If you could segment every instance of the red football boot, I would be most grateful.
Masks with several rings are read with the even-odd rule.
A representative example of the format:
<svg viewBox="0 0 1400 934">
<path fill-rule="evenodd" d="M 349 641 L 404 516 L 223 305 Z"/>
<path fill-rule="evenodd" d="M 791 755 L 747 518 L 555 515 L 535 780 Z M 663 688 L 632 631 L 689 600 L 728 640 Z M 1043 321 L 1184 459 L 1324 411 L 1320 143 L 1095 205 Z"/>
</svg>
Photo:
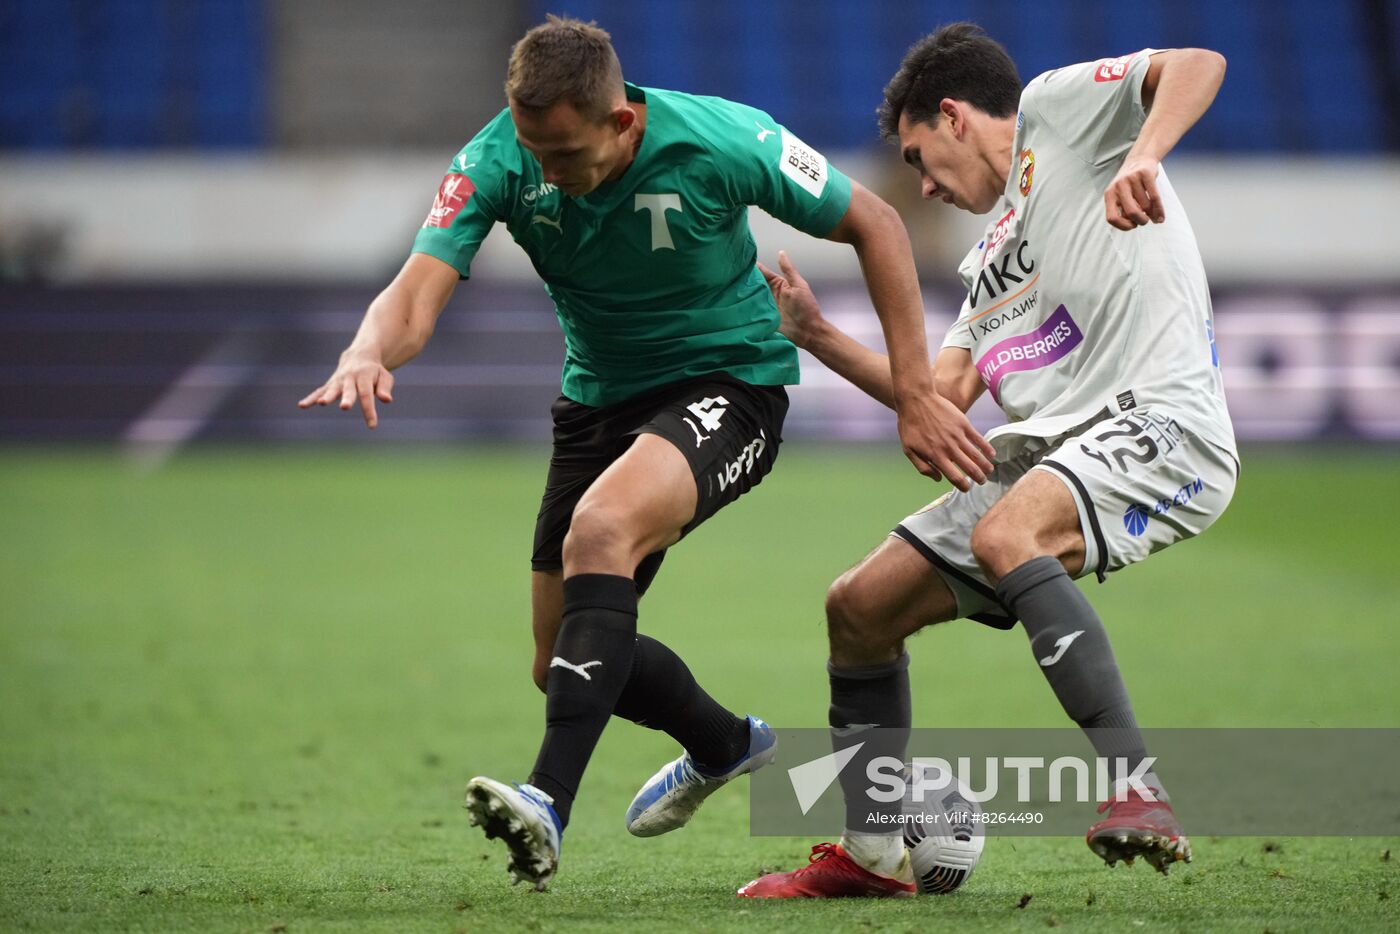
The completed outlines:
<svg viewBox="0 0 1400 934">
<path fill-rule="evenodd" d="M 1169 803 L 1163 800 L 1149 801 L 1133 790 L 1129 790 L 1124 800 L 1110 799 L 1099 806 L 1098 812 L 1107 816 L 1088 830 L 1086 840 L 1091 849 L 1112 867 L 1121 859 L 1130 866 L 1139 855 L 1161 873 L 1166 874 L 1172 863 L 1178 861 L 1191 862 L 1190 842 L 1183 832 Z"/>
<path fill-rule="evenodd" d="M 916 894 L 915 885 L 875 874 L 858 865 L 838 843 L 821 843 L 813 846 L 808 865 L 787 873 L 772 873 L 750 882 L 736 891 L 739 896 L 755 898 L 784 898 L 805 897 L 824 898 L 847 897 L 910 897 Z"/>
</svg>

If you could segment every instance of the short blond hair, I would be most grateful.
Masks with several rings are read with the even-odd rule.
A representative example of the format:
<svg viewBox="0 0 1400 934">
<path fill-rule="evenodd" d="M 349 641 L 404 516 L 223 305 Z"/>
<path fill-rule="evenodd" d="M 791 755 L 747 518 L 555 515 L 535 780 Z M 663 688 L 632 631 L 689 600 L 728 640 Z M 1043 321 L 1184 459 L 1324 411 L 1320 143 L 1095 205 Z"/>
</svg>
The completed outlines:
<svg viewBox="0 0 1400 934">
<path fill-rule="evenodd" d="M 531 29 L 514 45 L 510 58 L 505 90 L 512 104 L 531 110 L 546 110 L 562 100 L 568 102 L 590 119 L 601 122 L 624 95 L 622 71 L 609 34 L 595 23 L 549 14 L 546 22 Z"/>
</svg>

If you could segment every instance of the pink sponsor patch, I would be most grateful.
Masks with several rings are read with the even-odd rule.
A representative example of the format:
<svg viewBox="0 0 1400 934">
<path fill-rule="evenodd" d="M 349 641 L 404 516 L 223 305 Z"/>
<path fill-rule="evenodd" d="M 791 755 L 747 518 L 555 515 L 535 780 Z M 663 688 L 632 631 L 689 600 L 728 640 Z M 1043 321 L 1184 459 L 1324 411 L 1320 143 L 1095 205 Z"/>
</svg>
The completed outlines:
<svg viewBox="0 0 1400 934">
<path fill-rule="evenodd" d="M 1111 59 L 1099 60 L 1094 75 L 1095 82 L 1103 83 L 1122 80 L 1126 75 L 1131 61 L 1138 54 L 1137 52 Z"/>
<path fill-rule="evenodd" d="M 1042 325 L 1031 332 L 1006 339 L 997 343 L 977 361 L 976 366 L 982 379 L 999 403 L 999 383 L 1009 373 L 1041 368 L 1060 360 L 1083 341 L 1083 334 L 1068 313 L 1064 305 L 1060 305 Z"/>
<path fill-rule="evenodd" d="M 462 207 L 469 201 L 476 188 L 468 176 L 457 173 L 448 173 L 443 179 L 428 216 L 423 225 L 425 227 L 448 228 Z"/>
</svg>

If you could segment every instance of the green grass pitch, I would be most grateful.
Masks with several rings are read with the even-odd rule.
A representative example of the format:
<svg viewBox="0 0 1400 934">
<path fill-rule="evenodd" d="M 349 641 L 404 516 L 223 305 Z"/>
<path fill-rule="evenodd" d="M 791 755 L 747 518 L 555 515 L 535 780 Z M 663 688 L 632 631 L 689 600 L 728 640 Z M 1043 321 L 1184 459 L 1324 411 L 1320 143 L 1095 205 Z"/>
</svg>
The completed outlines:
<svg viewBox="0 0 1400 934">
<path fill-rule="evenodd" d="M 460 448 L 364 453 L 363 449 L 199 449 L 150 474 L 132 469 L 110 452 L 2 452 L 0 467 L 0 929 L 256 931 L 655 930 L 1153 930 L 1369 930 L 1400 927 L 1400 840 L 1195 838 L 1196 862 L 1162 879 L 1146 867 L 1106 869 L 1078 839 L 991 838 L 978 873 L 957 895 L 892 903 L 747 903 L 732 891 L 764 868 L 797 866 L 814 840 L 748 837 L 745 783 L 716 795 L 685 831 L 649 841 L 628 837 L 621 818 L 636 785 L 677 752 L 667 738 L 618 721 L 607 730 L 582 789 L 554 890 L 542 895 L 509 886 L 502 853 L 467 827 L 459 796 L 471 774 L 519 779 L 529 770 L 542 726 L 542 698 L 529 681 L 528 550 L 545 455 L 537 449 Z M 1332 452 L 1246 452 L 1244 478 L 1228 515 L 1208 534 L 1089 589 L 1109 627 L 1142 723 L 1152 726 L 1399 726 L 1400 588 L 1395 451 Z M 821 726 L 826 702 L 821 605 L 826 584 L 940 488 L 917 476 L 894 448 L 825 450 L 792 445 L 768 482 L 676 548 L 642 609 L 641 626 L 674 646 L 721 700 L 783 726 Z M 964 621 L 925 632 L 911 642 L 916 726 L 1059 726 L 1064 719 L 1017 632 L 998 634 Z"/>
</svg>

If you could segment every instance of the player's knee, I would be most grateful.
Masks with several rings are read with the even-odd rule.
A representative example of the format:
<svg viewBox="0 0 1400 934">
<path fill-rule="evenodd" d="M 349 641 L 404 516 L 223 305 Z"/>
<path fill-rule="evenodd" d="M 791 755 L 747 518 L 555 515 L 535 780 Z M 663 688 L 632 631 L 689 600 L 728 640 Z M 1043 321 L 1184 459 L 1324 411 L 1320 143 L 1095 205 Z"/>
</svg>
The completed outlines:
<svg viewBox="0 0 1400 934">
<path fill-rule="evenodd" d="M 629 517 L 623 511 L 608 503 L 584 501 L 576 508 L 563 544 L 563 558 L 566 569 L 582 561 L 587 561 L 616 552 L 629 550 L 632 544 L 627 533 Z"/>
<path fill-rule="evenodd" d="M 830 586 L 826 599 L 826 612 L 828 635 L 834 657 L 858 656 L 888 648 L 887 628 L 879 613 L 870 590 L 856 573 L 848 572 Z"/>
<path fill-rule="evenodd" d="M 1027 548 L 1026 536 L 1011 523 L 991 515 L 985 517 L 974 527 L 971 539 L 971 553 L 992 582 L 998 580 L 1020 563 L 1019 557 Z"/>
</svg>

